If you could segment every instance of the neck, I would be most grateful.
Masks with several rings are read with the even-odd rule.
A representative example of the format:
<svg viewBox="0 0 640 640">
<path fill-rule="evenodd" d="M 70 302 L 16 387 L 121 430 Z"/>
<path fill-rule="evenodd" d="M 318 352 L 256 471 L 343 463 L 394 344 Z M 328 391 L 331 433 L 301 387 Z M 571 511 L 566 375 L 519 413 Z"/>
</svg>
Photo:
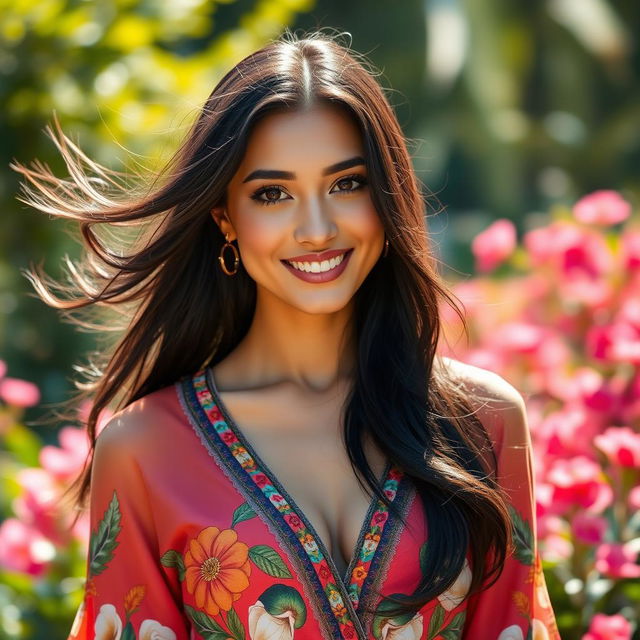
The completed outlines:
<svg viewBox="0 0 640 640">
<path fill-rule="evenodd" d="M 259 287 L 254 317 L 248 333 L 229 358 L 236 365 L 228 368 L 242 374 L 242 386 L 247 387 L 285 382 L 292 383 L 305 390 L 322 392 L 351 379 L 355 360 L 355 344 L 351 332 L 354 299 L 345 307 L 333 313 L 308 313 L 291 307 L 281 300 L 275 298 Z M 229 379 L 238 377 L 230 374 Z"/>
</svg>

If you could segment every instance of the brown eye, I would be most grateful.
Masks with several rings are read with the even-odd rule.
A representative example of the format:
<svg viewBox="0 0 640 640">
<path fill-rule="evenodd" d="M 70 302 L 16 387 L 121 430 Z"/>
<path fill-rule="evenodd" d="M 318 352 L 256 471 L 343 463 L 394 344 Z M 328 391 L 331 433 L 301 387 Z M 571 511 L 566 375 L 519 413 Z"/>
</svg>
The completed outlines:
<svg viewBox="0 0 640 640">
<path fill-rule="evenodd" d="M 275 201 L 279 199 L 281 193 L 282 193 L 280 189 L 274 188 L 268 188 L 270 189 L 266 189 L 263 193 L 266 197 L 267 200 Z"/>
<path fill-rule="evenodd" d="M 335 184 L 332 190 L 334 192 L 338 192 L 349 193 L 360 189 L 368 183 L 365 177 L 361 175 L 352 175 L 340 178 Z"/>
<path fill-rule="evenodd" d="M 336 183 L 339 188 L 339 190 L 352 190 L 352 186 L 351 186 L 355 181 L 351 178 L 345 178 L 347 179 L 342 179 Z"/>
<path fill-rule="evenodd" d="M 259 189 L 250 196 L 254 200 L 265 205 L 275 204 L 288 198 L 278 197 L 282 194 L 286 195 L 284 191 L 279 187 L 275 185 L 270 186 L 266 186 Z"/>
</svg>

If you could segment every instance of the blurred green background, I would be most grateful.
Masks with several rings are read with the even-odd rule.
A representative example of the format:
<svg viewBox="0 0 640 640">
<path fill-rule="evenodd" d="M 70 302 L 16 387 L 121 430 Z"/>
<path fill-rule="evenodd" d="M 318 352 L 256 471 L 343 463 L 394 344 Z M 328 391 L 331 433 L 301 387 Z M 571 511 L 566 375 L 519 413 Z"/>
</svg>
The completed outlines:
<svg viewBox="0 0 640 640">
<path fill-rule="evenodd" d="M 40 301 L 28 295 L 32 288 L 19 271 L 31 262 L 42 263 L 53 277 L 61 276 L 61 257 L 79 255 L 73 229 L 17 202 L 18 177 L 7 166 L 12 159 L 25 163 L 38 158 L 61 176 L 66 173 L 55 148 L 42 130 L 56 113 L 65 131 L 93 158 L 113 168 L 158 167 L 167 158 L 216 82 L 231 65 L 289 26 L 294 31 L 329 27 L 351 33 L 353 49 L 365 53 L 383 72 L 381 79 L 407 135 L 418 174 L 429 190 L 430 226 L 444 260 L 463 273 L 471 273 L 470 239 L 496 217 L 507 217 L 523 229 L 553 202 L 572 200 L 598 187 L 618 189 L 636 205 L 640 188 L 637 168 L 640 162 L 639 3 L 628 0 L 552 0 L 528 3 L 503 0 L 359 0 L 92 0 L 0 0 L 0 200 L 3 212 L 0 233 L 0 358 L 6 360 L 11 375 L 37 382 L 45 405 L 67 398 L 74 362 L 84 364 L 86 352 L 95 348 L 93 336 L 78 332 Z M 39 418 L 42 406 L 26 417 Z"/>
</svg>

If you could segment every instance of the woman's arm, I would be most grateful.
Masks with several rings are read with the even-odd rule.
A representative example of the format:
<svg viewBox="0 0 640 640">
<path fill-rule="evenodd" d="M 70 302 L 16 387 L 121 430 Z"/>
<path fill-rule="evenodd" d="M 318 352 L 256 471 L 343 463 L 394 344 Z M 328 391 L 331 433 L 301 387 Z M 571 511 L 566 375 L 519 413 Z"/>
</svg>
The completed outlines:
<svg viewBox="0 0 640 640">
<path fill-rule="evenodd" d="M 138 463 L 141 448 L 154 446 L 154 439 L 144 439 L 151 431 L 143 427 L 144 412 L 125 410 L 114 417 L 98 436 L 93 460 L 90 505 L 91 534 L 84 599 L 79 608 L 68 640 L 88 640 L 112 638 L 147 640 L 186 640 L 189 636 L 186 621 L 181 610 L 179 592 L 170 582 L 161 564 L 149 492 L 153 492 L 153 487 L 147 487 Z"/>
<path fill-rule="evenodd" d="M 493 586 L 470 598 L 463 635 L 463 639 L 520 640 L 531 638 L 542 640 L 560 640 L 540 563 L 536 540 L 536 510 L 532 447 L 524 400 L 518 391 L 501 377 L 491 372 L 450 360 L 450 368 L 466 387 L 477 406 L 477 415 L 485 427 L 493 443 L 497 459 L 497 481 L 504 491 L 514 523 L 514 544 L 508 555 L 503 572 Z"/>
</svg>

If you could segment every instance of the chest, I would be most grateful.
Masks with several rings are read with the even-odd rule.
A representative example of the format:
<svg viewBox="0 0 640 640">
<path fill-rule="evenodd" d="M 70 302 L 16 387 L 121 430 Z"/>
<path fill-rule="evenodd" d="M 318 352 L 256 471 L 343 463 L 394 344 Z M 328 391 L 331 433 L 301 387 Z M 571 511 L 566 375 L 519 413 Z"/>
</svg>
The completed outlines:
<svg viewBox="0 0 640 640">
<path fill-rule="evenodd" d="M 343 574 L 353 557 L 362 528 L 373 500 L 359 484 L 342 441 L 341 398 L 301 399 L 297 401 L 276 391 L 219 392 L 220 400 L 229 416 L 257 454 L 267 470 L 276 478 L 311 524 L 330 554 L 338 570 Z M 365 453 L 375 475 L 380 478 L 384 470 L 385 457 L 377 448 L 369 444 L 365 446 Z"/>
</svg>

